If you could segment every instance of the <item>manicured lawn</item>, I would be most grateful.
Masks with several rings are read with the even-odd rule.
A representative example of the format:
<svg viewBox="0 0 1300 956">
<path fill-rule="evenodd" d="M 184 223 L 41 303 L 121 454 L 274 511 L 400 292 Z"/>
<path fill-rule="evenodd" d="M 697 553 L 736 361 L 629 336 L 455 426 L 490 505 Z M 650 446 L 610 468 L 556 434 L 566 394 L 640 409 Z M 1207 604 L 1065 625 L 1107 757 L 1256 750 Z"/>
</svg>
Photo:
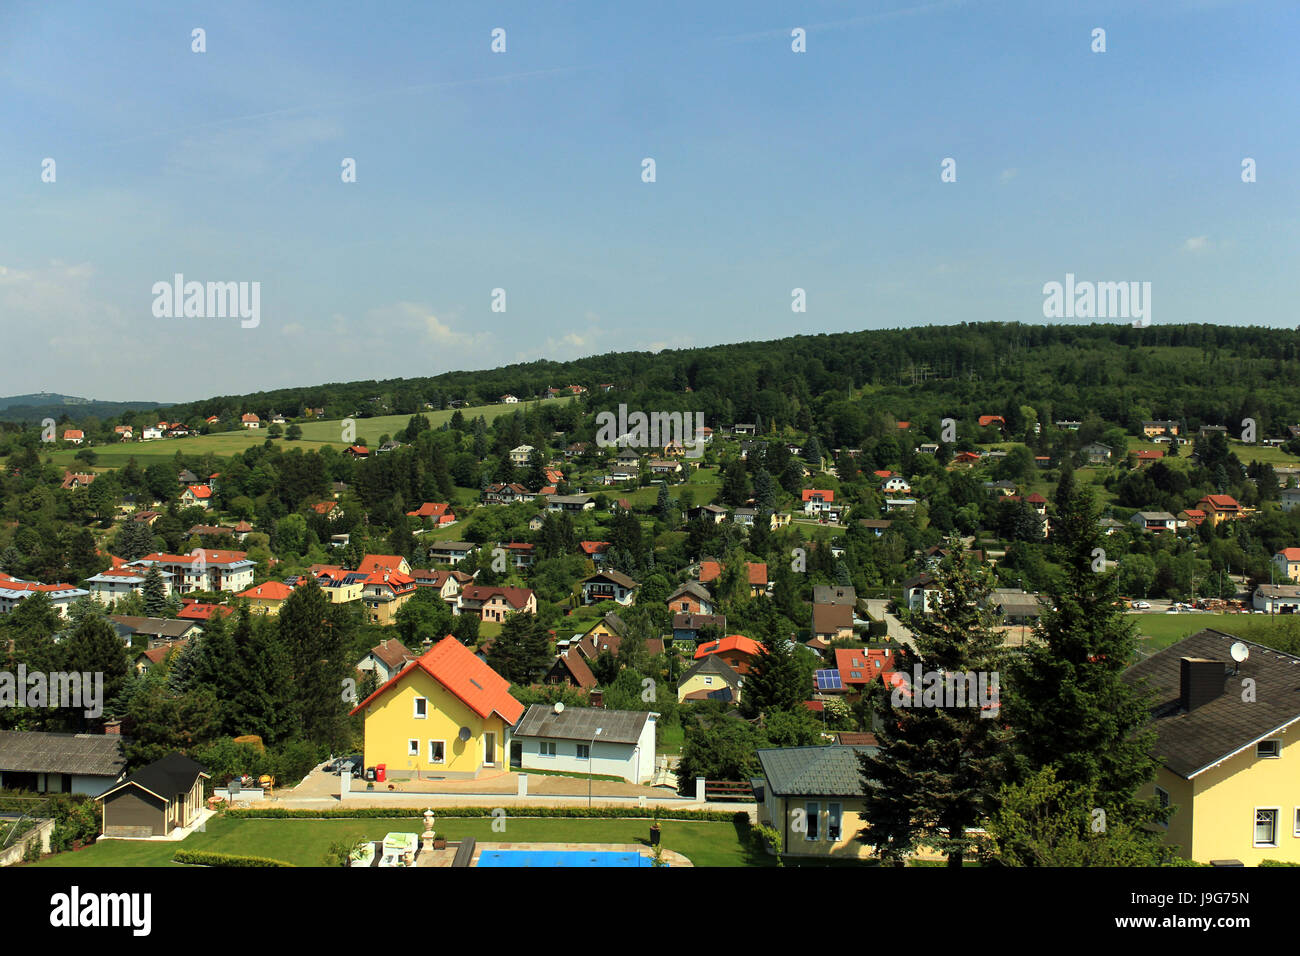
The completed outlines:
<svg viewBox="0 0 1300 956">
<path fill-rule="evenodd" d="M 656 749 L 656 753 L 680 754 L 684 741 L 684 730 L 679 721 L 669 723 L 663 723 L 659 725 L 658 738 Z"/>
<path fill-rule="evenodd" d="M 1151 653 L 1163 649 L 1192 634 L 1207 628 L 1211 628 L 1230 634 L 1234 632 L 1234 624 L 1254 619 L 1254 615 L 1194 613 L 1160 614 L 1132 614 L 1128 616 L 1136 621 L 1139 630 L 1141 651 Z"/>
<path fill-rule="evenodd" d="M 268 437 L 268 428 L 224 432 L 178 439 L 166 439 L 92 447 L 98 457 L 94 470 L 125 466 L 133 456 L 142 467 L 162 459 L 170 459 L 179 452 L 186 455 L 210 454 L 227 457 L 264 443 Z M 341 419 L 301 423 L 302 439 L 290 442 L 282 438 L 273 440 L 284 449 L 298 447 L 305 451 L 331 445 L 341 449 L 348 444 L 343 441 Z M 377 445 L 381 435 L 397 433 L 408 426 L 410 414 L 355 419 L 356 436 Z M 547 399 L 515 405 L 492 405 L 461 409 L 467 421 L 481 416 L 488 420 L 523 409 L 524 405 L 562 401 L 562 399 Z M 68 448 L 52 452 L 50 457 L 57 466 L 72 468 L 78 448 Z M 435 429 L 450 420 L 454 411 L 445 410 L 423 413 Z M 84 463 L 77 463 L 84 470 Z"/>
<path fill-rule="evenodd" d="M 418 818 L 387 819 L 374 818 L 343 820 L 273 820 L 215 819 L 209 823 L 206 832 L 193 834 L 182 842 L 148 843 L 109 840 L 81 851 L 55 855 L 37 866 L 168 866 L 177 848 L 269 857 L 303 866 L 322 866 L 324 855 L 332 842 L 382 838 L 387 832 L 423 832 L 423 821 Z M 452 841 L 470 837 L 483 842 L 537 842 L 648 843 L 649 820 L 507 819 L 504 832 L 492 832 L 492 819 L 437 819 L 434 829 Z M 735 825 L 729 822 L 666 822 L 661 822 L 663 846 L 685 854 L 697 866 L 775 865 L 773 860 L 756 856 L 742 846 Z"/>
</svg>

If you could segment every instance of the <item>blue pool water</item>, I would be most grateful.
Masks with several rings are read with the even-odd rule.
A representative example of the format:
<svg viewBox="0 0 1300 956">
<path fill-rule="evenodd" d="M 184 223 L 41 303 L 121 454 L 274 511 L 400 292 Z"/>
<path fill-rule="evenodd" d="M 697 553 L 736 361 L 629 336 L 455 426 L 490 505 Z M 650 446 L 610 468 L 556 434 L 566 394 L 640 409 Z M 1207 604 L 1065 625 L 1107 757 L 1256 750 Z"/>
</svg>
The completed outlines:
<svg viewBox="0 0 1300 956">
<path fill-rule="evenodd" d="M 493 851 L 483 850 L 476 865 L 482 867 L 650 867 L 653 861 L 639 853 L 608 851 L 551 851 L 507 850 Z"/>
</svg>

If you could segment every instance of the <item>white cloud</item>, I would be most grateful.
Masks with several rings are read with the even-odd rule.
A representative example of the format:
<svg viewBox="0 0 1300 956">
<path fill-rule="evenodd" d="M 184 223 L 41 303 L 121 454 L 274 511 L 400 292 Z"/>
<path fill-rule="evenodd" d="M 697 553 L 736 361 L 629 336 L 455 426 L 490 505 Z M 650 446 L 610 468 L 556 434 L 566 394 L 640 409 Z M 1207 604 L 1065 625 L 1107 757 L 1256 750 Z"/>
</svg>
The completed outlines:
<svg viewBox="0 0 1300 956">
<path fill-rule="evenodd" d="M 1190 237 L 1185 240 L 1182 247 L 1184 251 L 1195 253 L 1210 251 L 1213 245 L 1207 236 Z"/>
</svg>

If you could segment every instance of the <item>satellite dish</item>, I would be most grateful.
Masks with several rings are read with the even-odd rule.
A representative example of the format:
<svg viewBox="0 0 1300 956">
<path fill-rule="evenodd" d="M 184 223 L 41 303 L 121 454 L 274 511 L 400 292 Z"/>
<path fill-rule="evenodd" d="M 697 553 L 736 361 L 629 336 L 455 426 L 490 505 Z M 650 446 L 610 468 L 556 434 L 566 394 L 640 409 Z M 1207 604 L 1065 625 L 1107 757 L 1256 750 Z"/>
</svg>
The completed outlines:
<svg viewBox="0 0 1300 956">
<path fill-rule="evenodd" d="M 553 710 L 556 715 L 561 714 L 564 710 L 564 704 L 558 700 L 554 705 Z"/>
<path fill-rule="evenodd" d="M 1249 650 L 1247 645 L 1242 642 L 1234 642 L 1230 648 L 1230 654 L 1233 660 L 1239 664 L 1248 659 L 1249 655 Z"/>
<path fill-rule="evenodd" d="M 463 742 L 468 741 L 472 735 L 470 728 L 466 726 L 462 726 L 459 730 L 458 737 Z"/>
</svg>

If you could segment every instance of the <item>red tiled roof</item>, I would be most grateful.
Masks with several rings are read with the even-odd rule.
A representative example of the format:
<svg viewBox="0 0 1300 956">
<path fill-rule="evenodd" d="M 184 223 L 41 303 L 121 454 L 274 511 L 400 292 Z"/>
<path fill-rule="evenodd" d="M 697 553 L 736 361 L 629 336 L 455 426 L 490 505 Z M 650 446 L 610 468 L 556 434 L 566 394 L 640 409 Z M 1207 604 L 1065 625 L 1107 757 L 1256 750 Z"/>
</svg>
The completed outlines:
<svg viewBox="0 0 1300 956">
<path fill-rule="evenodd" d="M 518 610 L 525 607 L 533 593 L 531 589 L 515 587 L 493 586 L 470 585 L 463 588 L 461 593 L 467 601 L 488 602 L 495 596 L 499 595 L 512 607 Z"/>
<path fill-rule="evenodd" d="M 237 597 L 251 599 L 282 600 L 286 599 L 293 593 L 293 589 L 281 582 L 270 581 L 251 587 L 235 596 Z"/>
<path fill-rule="evenodd" d="M 234 612 L 234 608 L 226 606 L 199 602 L 192 602 L 185 605 L 177 615 L 177 619 L 203 621 L 208 620 L 215 612 L 219 611 L 227 617 Z"/>
<path fill-rule="evenodd" d="M 1136 457 L 1140 460 L 1157 460 L 1163 458 L 1166 453 L 1162 450 L 1144 450 L 1140 449 L 1135 452 Z"/>
<path fill-rule="evenodd" d="M 580 548 L 587 555 L 592 556 L 606 552 L 612 543 L 605 541 L 582 541 L 578 543 Z"/>
<path fill-rule="evenodd" d="M 979 427 L 987 427 L 995 421 L 1005 425 L 1005 419 L 1000 415 L 980 415 L 978 421 Z"/>
<path fill-rule="evenodd" d="M 200 484 L 189 485 L 187 489 L 190 494 L 197 498 L 204 499 L 210 498 L 212 494 L 212 490 L 209 486 Z"/>
<path fill-rule="evenodd" d="M 834 499 L 834 494 L 833 490 L 816 489 L 802 489 L 802 499 L 805 503 L 811 500 L 816 496 L 826 503 L 833 503 Z"/>
<path fill-rule="evenodd" d="M 399 683 L 417 667 L 422 670 L 457 697 L 479 716 L 485 718 L 496 712 L 509 725 L 515 725 L 524 712 L 524 705 L 510 695 L 508 682 L 453 636 L 447 635 L 444 639 L 412 662 L 352 710 L 351 715 L 360 713 L 382 694 Z"/>
<path fill-rule="evenodd" d="M 847 686 L 861 686 L 878 677 L 890 674 L 893 670 L 893 657 L 886 650 L 880 649 L 850 648 L 835 648 L 836 668 L 840 671 L 842 683 Z"/>
<path fill-rule="evenodd" d="M 312 510 L 321 515 L 325 515 L 338 506 L 337 502 L 328 501 L 316 503 L 311 505 Z"/>
<path fill-rule="evenodd" d="M 409 516 L 424 518 L 429 517 L 440 517 L 449 510 L 449 503 L 439 503 L 425 502 L 418 509 L 405 513 Z"/>
<path fill-rule="evenodd" d="M 704 643 L 697 648 L 694 659 L 699 660 L 711 654 L 733 651 L 752 656 L 757 656 L 765 652 L 760 643 L 742 635 L 731 635 L 721 639 Z"/>
<path fill-rule="evenodd" d="M 1300 547 L 1291 547 L 1282 549 L 1278 552 L 1286 562 L 1295 562 L 1300 561 Z"/>
<path fill-rule="evenodd" d="M 357 571 L 361 573 L 371 574 L 377 571 L 399 571 L 404 559 L 399 555 L 365 555 L 358 566 Z"/>
</svg>

